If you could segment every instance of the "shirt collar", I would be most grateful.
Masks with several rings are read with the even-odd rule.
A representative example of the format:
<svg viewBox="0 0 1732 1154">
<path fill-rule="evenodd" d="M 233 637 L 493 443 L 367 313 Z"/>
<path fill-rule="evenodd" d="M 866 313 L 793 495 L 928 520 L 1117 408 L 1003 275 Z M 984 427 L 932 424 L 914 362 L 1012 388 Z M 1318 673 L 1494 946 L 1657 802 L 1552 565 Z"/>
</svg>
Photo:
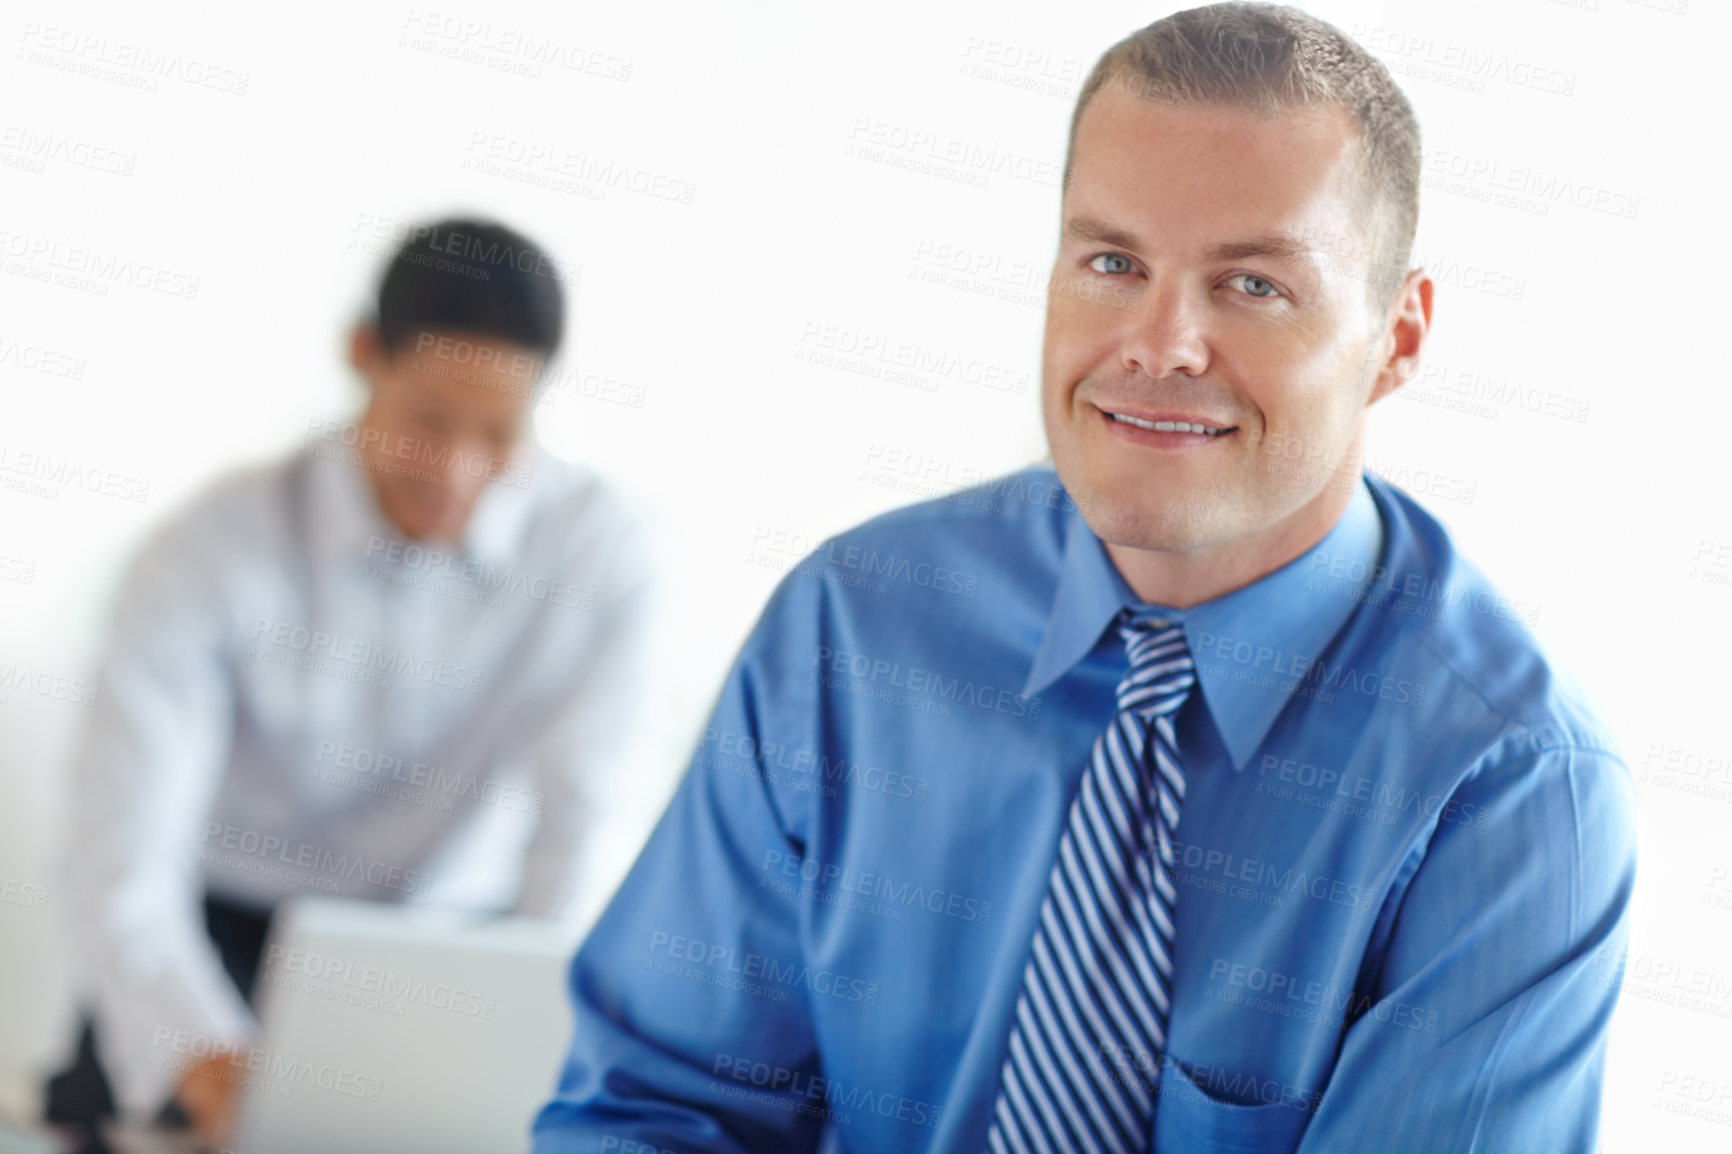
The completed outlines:
<svg viewBox="0 0 1732 1154">
<path fill-rule="evenodd" d="M 350 560 L 378 553 L 377 541 L 404 541 L 404 536 L 381 512 L 372 485 L 350 454 L 326 453 L 314 446 L 309 456 L 313 540 L 316 552 L 326 561 Z M 499 479 L 489 484 L 480 497 L 465 529 L 460 551 L 464 557 L 499 566 L 507 565 L 521 553 L 532 510 L 535 476 L 550 463 L 540 446 L 532 441 L 520 447 L 514 468 L 505 475 L 524 479 L 522 486 Z"/>
<path fill-rule="evenodd" d="M 1342 518 L 1310 551 L 1246 586 L 1185 610 L 1151 606 L 1182 626 L 1197 666 L 1198 685 L 1236 770 L 1245 767 L 1288 700 L 1288 695 L 1232 676 L 1235 672 L 1256 673 L 1258 669 L 1228 660 L 1209 660 L 1200 638 L 1216 646 L 1224 639 L 1315 661 L 1351 615 L 1383 552 L 1385 529 L 1363 476 Z M 1030 697 L 1053 683 L 1093 650 L 1116 615 L 1126 607 L 1151 608 L 1132 591 L 1085 520 L 1074 512 L 1069 519 L 1061 572 L 1043 637 L 1022 692 Z M 1333 583 L 1327 591 L 1317 586 L 1324 578 Z"/>
</svg>

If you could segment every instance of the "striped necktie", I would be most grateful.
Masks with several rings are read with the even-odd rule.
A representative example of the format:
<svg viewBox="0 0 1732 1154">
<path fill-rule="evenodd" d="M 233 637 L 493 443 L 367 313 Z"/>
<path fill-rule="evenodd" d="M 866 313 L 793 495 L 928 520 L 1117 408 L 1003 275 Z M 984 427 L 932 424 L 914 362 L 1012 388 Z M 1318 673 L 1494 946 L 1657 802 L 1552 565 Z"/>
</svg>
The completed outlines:
<svg viewBox="0 0 1732 1154">
<path fill-rule="evenodd" d="M 1117 691 L 1117 715 L 1097 742 L 1072 802 L 1024 973 L 989 1139 L 992 1154 L 1071 1154 L 1086 1151 L 1138 1154 L 1152 1145 L 1155 1088 L 1170 1011 L 1174 901 L 1172 832 L 1177 825 L 1185 786 L 1171 722 L 1196 680 L 1182 628 L 1147 611 L 1138 615 L 1126 609 L 1117 621 L 1131 664 Z M 1157 854 L 1165 870 L 1151 868 Z"/>
</svg>

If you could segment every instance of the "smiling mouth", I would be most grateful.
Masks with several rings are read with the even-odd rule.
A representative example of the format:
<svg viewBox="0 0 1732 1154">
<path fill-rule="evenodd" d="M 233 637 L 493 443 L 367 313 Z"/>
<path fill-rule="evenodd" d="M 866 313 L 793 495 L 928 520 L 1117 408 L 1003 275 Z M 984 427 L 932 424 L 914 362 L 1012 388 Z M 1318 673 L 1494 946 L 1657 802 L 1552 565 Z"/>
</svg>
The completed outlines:
<svg viewBox="0 0 1732 1154">
<path fill-rule="evenodd" d="M 1234 431 L 1237 426 L 1215 427 L 1195 422 L 1175 421 L 1149 421 L 1119 413 L 1109 412 L 1105 414 L 1112 420 L 1150 431 L 1203 434 L 1209 436 L 1220 436 Z"/>
</svg>

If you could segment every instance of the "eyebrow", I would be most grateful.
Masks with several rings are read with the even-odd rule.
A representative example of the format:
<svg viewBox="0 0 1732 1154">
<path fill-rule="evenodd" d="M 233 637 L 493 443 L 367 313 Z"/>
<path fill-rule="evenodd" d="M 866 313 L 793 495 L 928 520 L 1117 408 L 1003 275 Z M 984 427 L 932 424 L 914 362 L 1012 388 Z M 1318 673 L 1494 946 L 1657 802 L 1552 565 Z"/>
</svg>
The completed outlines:
<svg viewBox="0 0 1732 1154">
<path fill-rule="evenodd" d="M 1288 259 L 1314 253 L 1313 247 L 1301 238 L 1290 233 L 1278 232 L 1217 244 L 1209 251 L 1208 258 L 1215 261 L 1229 261 L 1257 257 Z M 1066 240 L 1099 243 L 1134 250 L 1142 249 L 1141 241 L 1132 233 L 1092 217 L 1080 216 L 1066 220 L 1063 231 Z"/>
</svg>

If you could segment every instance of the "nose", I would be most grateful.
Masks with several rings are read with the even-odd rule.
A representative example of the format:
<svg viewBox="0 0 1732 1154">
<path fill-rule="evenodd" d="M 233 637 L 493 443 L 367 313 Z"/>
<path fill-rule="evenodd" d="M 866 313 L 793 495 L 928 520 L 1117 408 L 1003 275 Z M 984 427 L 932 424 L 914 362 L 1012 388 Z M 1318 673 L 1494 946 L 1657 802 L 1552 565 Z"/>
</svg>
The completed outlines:
<svg viewBox="0 0 1732 1154">
<path fill-rule="evenodd" d="M 1133 372 L 1139 371 L 1154 379 L 1164 379 L 1176 373 L 1199 376 L 1207 370 L 1209 359 L 1208 345 L 1203 329 L 1204 303 L 1193 299 L 1185 285 L 1153 277 L 1132 308 L 1120 353 L 1123 366 Z"/>
</svg>

